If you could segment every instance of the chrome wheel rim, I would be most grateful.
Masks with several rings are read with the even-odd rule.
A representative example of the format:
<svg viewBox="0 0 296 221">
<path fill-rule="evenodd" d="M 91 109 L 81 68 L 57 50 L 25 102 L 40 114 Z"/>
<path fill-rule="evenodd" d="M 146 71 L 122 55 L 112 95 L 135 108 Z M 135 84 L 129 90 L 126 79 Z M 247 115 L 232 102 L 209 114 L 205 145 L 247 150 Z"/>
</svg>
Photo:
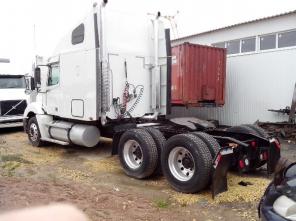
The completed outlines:
<svg viewBox="0 0 296 221">
<path fill-rule="evenodd" d="M 38 140 L 38 134 L 39 136 L 38 129 L 38 128 L 36 124 L 34 123 L 33 122 L 30 126 L 29 131 L 29 135 L 32 141 L 34 141 L 34 142 Z"/>
<path fill-rule="evenodd" d="M 195 170 L 195 165 L 194 160 L 191 154 L 186 148 L 182 147 L 174 147 L 176 148 L 172 149 L 169 155 L 168 162 L 169 168 L 172 174 L 176 179 L 180 181 L 184 181 L 184 182 L 189 180 L 193 177 Z"/>
<path fill-rule="evenodd" d="M 123 149 L 123 153 L 124 159 L 126 163 L 129 167 L 133 169 L 137 169 L 141 166 L 143 159 L 143 154 L 142 149 L 138 142 L 134 140 L 129 140 L 125 142 Z"/>
</svg>

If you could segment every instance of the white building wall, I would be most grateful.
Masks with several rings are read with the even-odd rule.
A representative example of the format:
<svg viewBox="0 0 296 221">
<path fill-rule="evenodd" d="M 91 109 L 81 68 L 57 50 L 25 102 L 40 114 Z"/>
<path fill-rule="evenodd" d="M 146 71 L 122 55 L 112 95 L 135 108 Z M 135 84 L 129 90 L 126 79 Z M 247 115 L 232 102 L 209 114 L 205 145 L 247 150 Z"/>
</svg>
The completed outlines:
<svg viewBox="0 0 296 221">
<path fill-rule="evenodd" d="M 215 31 L 188 37 L 187 38 L 183 38 L 179 40 L 173 40 L 172 46 L 174 45 L 185 42 L 197 43 L 206 45 L 210 45 L 214 43 L 244 38 L 258 35 L 262 35 L 272 33 L 294 29 L 296 29 L 296 13 L 288 15 L 277 17 L 265 20 L 240 25 L 230 28 L 222 29 Z"/>
<path fill-rule="evenodd" d="M 226 101 L 224 107 L 214 108 L 196 108 L 174 107 L 172 110 L 172 116 L 196 116 L 205 119 L 218 119 L 221 124 L 230 125 L 235 125 L 249 123 L 254 123 L 256 120 L 277 122 L 278 121 L 285 121 L 289 118 L 286 115 L 270 112 L 267 109 L 278 109 L 290 106 L 295 83 L 296 83 L 296 47 L 277 49 L 267 51 L 255 52 L 245 54 L 229 55 L 227 59 L 226 94 Z M 296 14 L 289 15 L 247 24 L 222 30 L 199 35 L 173 42 L 175 44 L 182 42 L 187 42 L 212 45 L 210 44 L 214 43 L 226 41 L 289 30 L 296 29 Z"/>
</svg>

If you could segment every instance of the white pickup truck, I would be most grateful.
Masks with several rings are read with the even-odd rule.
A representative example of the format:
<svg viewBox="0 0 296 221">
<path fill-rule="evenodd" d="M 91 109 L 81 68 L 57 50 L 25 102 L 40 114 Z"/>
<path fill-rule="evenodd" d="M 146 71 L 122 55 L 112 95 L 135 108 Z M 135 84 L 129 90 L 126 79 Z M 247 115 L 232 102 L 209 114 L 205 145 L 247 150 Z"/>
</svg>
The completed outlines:
<svg viewBox="0 0 296 221">
<path fill-rule="evenodd" d="M 15 127 L 22 126 L 23 114 L 27 104 L 28 95 L 25 94 L 25 82 L 24 75 L 0 75 L 0 128 Z"/>
</svg>

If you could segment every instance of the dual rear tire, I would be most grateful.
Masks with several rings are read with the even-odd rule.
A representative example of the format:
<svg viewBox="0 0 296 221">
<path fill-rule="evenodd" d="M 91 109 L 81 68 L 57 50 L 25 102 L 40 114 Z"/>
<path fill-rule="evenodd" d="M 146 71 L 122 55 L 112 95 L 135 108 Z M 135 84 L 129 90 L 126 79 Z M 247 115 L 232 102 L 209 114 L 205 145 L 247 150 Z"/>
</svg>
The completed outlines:
<svg viewBox="0 0 296 221">
<path fill-rule="evenodd" d="M 174 189 L 181 192 L 190 193 L 201 191 L 209 184 L 213 159 L 219 151 L 220 146 L 216 140 L 208 134 L 202 133 L 192 133 L 175 135 L 166 141 L 162 134 L 159 130 L 153 128 L 145 129 L 133 129 L 125 132 L 120 139 L 119 144 L 119 158 L 125 172 L 128 176 L 140 179 L 148 177 L 162 170 L 163 174 Z"/>
<path fill-rule="evenodd" d="M 180 134 L 172 137 L 168 140 L 162 153 L 161 159 L 162 165 L 163 173 L 166 178 L 171 186 L 176 190 L 180 192 L 189 193 L 193 193 L 198 192 L 204 189 L 208 184 L 210 180 L 211 169 L 212 161 L 212 157 L 208 147 L 206 143 L 195 134 Z"/>
<path fill-rule="evenodd" d="M 152 137 L 146 130 L 142 129 L 132 129 L 123 133 L 120 139 L 118 149 L 119 158 L 124 171 L 128 176 L 133 177 L 138 179 L 142 179 L 148 177 L 153 174 L 157 166 L 158 160 L 158 153 L 156 144 Z"/>
</svg>

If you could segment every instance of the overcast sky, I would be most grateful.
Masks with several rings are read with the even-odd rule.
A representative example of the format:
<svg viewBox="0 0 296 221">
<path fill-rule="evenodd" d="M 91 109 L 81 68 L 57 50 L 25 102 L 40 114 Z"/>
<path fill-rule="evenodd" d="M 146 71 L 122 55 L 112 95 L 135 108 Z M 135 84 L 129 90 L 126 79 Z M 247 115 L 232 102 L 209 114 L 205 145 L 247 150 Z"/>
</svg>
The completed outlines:
<svg viewBox="0 0 296 221">
<path fill-rule="evenodd" d="M 78 21 L 91 11 L 94 0 L 0 0 L 0 57 L 11 58 L 11 65 L 0 64 L 0 72 L 4 70 L 12 72 L 27 73 L 31 71 L 34 56 L 37 52 L 38 55 L 50 56 L 61 37 L 71 30 Z M 163 15 L 174 15 L 179 11 L 175 19 L 178 29 L 179 37 L 229 25 L 241 22 L 286 12 L 296 10 L 296 0 L 250 0 L 246 1 L 238 0 L 205 0 L 207 1 L 196 0 L 108 0 L 113 2 L 119 10 L 149 13 L 161 11 Z M 35 36 L 34 33 L 34 25 L 35 27 Z"/>
</svg>

